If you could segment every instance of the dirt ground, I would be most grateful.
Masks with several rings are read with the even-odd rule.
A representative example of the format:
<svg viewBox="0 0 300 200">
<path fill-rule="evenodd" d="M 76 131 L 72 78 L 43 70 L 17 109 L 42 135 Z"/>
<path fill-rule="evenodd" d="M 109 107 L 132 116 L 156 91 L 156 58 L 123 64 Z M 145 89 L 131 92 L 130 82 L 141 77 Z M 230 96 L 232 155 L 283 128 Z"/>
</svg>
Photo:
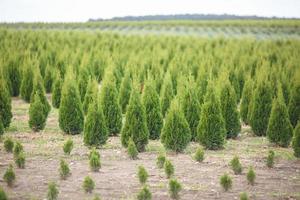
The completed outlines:
<svg viewBox="0 0 300 200">
<path fill-rule="evenodd" d="M 135 199 L 141 186 L 138 181 L 137 172 L 138 165 L 143 165 L 149 173 L 148 185 L 152 193 L 152 199 L 170 199 L 168 192 L 168 181 L 163 170 L 156 167 L 156 158 L 159 152 L 165 150 L 159 141 L 150 141 L 147 147 L 147 151 L 139 154 L 139 160 L 130 160 L 127 155 L 126 149 L 122 148 L 119 137 L 110 137 L 106 145 L 100 149 L 102 167 L 99 172 L 91 172 L 88 163 L 88 157 L 89 149 L 83 145 L 83 139 L 82 135 L 71 136 L 65 135 L 58 128 L 58 110 L 52 109 L 48 119 L 46 129 L 38 133 L 32 132 L 28 126 L 28 104 L 17 98 L 13 98 L 13 121 L 6 135 L 20 141 L 24 146 L 26 158 L 26 169 L 19 169 L 15 166 L 16 182 L 12 188 L 8 188 L 3 180 L 3 175 L 9 164 L 14 163 L 12 154 L 5 152 L 2 141 L 0 145 L 0 185 L 4 188 L 10 199 L 46 199 L 47 186 L 50 181 L 56 182 L 59 188 L 59 199 L 92 199 L 97 193 L 103 200 L 110 199 Z M 201 199 L 239 199 L 240 192 L 247 192 L 250 198 L 259 200 L 278 199 L 300 199 L 300 160 L 295 158 L 291 148 L 282 148 L 271 146 L 265 137 L 254 137 L 248 127 L 243 127 L 241 135 L 235 140 L 229 140 L 226 144 L 225 149 L 218 151 L 205 151 L 205 160 L 201 163 L 197 163 L 191 158 L 199 144 L 191 143 L 183 154 L 176 154 L 167 151 L 167 156 L 175 166 L 175 176 L 184 187 L 180 194 L 180 199 L 184 200 Z M 58 171 L 60 158 L 65 159 L 69 164 L 72 175 L 66 180 L 61 180 Z M 225 193 L 219 183 L 219 179 L 226 171 L 233 177 L 233 188 Z M 234 155 L 238 155 L 243 166 L 243 173 L 239 175 L 234 175 L 228 164 Z M 86 194 L 82 188 L 83 178 L 89 174 L 95 182 L 95 188 L 92 194 Z M 276 157 L 274 168 L 270 169 L 265 166 L 265 158 L 269 149 L 275 150 Z M 74 144 L 74 148 L 70 156 L 65 156 L 61 147 L 68 137 L 72 137 Z M 256 172 L 256 181 L 254 187 L 247 184 L 246 175 L 248 168 L 251 164 Z"/>
</svg>

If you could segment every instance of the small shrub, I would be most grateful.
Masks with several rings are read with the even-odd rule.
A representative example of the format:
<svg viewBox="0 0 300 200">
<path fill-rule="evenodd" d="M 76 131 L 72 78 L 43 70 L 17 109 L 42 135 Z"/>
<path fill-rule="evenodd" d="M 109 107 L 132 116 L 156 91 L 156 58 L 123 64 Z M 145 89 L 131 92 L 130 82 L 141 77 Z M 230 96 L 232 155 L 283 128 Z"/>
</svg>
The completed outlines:
<svg viewBox="0 0 300 200">
<path fill-rule="evenodd" d="M 256 174 L 252 166 L 251 166 L 248 171 L 247 175 L 247 179 L 249 184 L 254 185 L 255 180 L 256 176 Z"/>
<path fill-rule="evenodd" d="M 164 164 L 164 167 L 165 173 L 168 179 L 169 178 L 174 174 L 174 167 L 170 161 L 168 160 L 166 160 Z"/>
<path fill-rule="evenodd" d="M 179 197 L 179 192 L 181 191 L 182 187 L 180 183 L 175 179 L 171 179 L 169 182 L 169 191 L 171 198 L 176 199 L 180 198 Z"/>
<path fill-rule="evenodd" d="M 147 180 L 149 175 L 148 174 L 146 170 L 143 166 L 139 166 L 138 169 L 138 174 L 139 180 L 141 184 L 145 184 Z"/>
<path fill-rule="evenodd" d="M 95 200 L 101 200 L 101 199 L 98 195 L 94 195 L 96 196 L 92 199 Z"/>
<path fill-rule="evenodd" d="M 294 135 L 293 133 L 294 137 L 293 135 L 292 145 L 294 152 L 294 156 L 300 158 L 300 122 L 299 120 L 294 130 Z"/>
<path fill-rule="evenodd" d="M 221 186 L 223 187 L 225 191 L 229 191 L 227 190 L 231 189 L 232 185 L 232 180 L 230 176 L 226 173 L 222 176 L 221 175 L 220 182 Z"/>
<path fill-rule="evenodd" d="M 70 174 L 70 170 L 68 165 L 65 161 L 61 159 L 60 162 L 60 166 L 59 171 L 61 179 L 65 180 Z"/>
<path fill-rule="evenodd" d="M 140 200 L 150 200 L 152 199 L 152 195 L 150 191 L 147 186 L 144 186 L 140 191 L 137 196 L 137 199 Z"/>
<path fill-rule="evenodd" d="M 202 162 L 204 159 L 204 153 L 203 149 L 199 147 L 199 149 L 198 147 L 194 156 L 194 159 L 198 162 Z"/>
<path fill-rule="evenodd" d="M 47 200 L 56 200 L 58 196 L 59 190 L 58 192 L 57 186 L 54 182 L 50 182 L 48 185 Z"/>
<path fill-rule="evenodd" d="M 71 152 L 73 148 L 73 140 L 71 139 L 69 139 L 64 143 L 63 150 L 66 155 L 70 155 Z"/>
<path fill-rule="evenodd" d="M 128 143 L 128 147 L 127 150 L 128 154 L 131 159 L 137 159 L 138 151 L 135 144 L 131 138 L 130 138 Z"/>
<path fill-rule="evenodd" d="M 16 142 L 13 149 L 13 153 L 15 158 L 17 158 L 17 157 L 23 150 L 23 146 L 20 142 Z"/>
<path fill-rule="evenodd" d="M 3 188 L 0 186 L 0 200 L 8 200 L 8 198 Z"/>
<path fill-rule="evenodd" d="M 267 157 L 266 163 L 267 167 L 272 168 L 274 165 L 274 160 L 275 154 L 273 150 L 270 150 Z"/>
<path fill-rule="evenodd" d="M 97 170 L 98 172 L 101 167 L 100 155 L 97 151 L 97 153 L 92 153 L 90 154 L 89 163 L 91 170 L 96 172 Z"/>
<path fill-rule="evenodd" d="M 25 156 L 24 152 L 22 152 L 18 154 L 15 158 L 15 162 L 18 167 L 23 169 L 24 167 L 25 169 Z"/>
<path fill-rule="evenodd" d="M 4 141 L 4 147 L 7 153 L 8 152 L 12 152 L 13 151 L 14 143 L 12 139 L 10 138 L 6 138 Z"/>
<path fill-rule="evenodd" d="M 86 176 L 83 183 L 83 186 L 82 186 L 85 192 L 87 193 L 91 193 L 93 190 L 95 186 L 95 184 L 93 180 L 88 176 Z"/>
<path fill-rule="evenodd" d="M 13 166 L 10 164 L 9 168 L 7 169 L 3 177 L 3 179 L 7 184 L 10 188 L 13 184 L 15 180 L 15 173 L 13 169 Z"/>
<path fill-rule="evenodd" d="M 231 160 L 230 165 L 235 174 L 241 174 L 242 172 L 242 166 L 240 162 L 238 157 L 236 156 Z"/>
<path fill-rule="evenodd" d="M 240 200 L 249 200 L 249 198 L 247 194 L 247 193 L 244 192 L 240 194 Z"/>
<path fill-rule="evenodd" d="M 89 160 L 93 154 L 94 155 L 95 155 L 99 157 L 100 159 L 100 154 L 94 146 L 90 152 L 89 156 Z"/>
<path fill-rule="evenodd" d="M 160 153 L 157 157 L 157 159 L 156 163 L 158 168 L 160 168 L 160 169 L 164 167 L 164 164 L 166 160 L 166 156 L 164 154 Z"/>
</svg>

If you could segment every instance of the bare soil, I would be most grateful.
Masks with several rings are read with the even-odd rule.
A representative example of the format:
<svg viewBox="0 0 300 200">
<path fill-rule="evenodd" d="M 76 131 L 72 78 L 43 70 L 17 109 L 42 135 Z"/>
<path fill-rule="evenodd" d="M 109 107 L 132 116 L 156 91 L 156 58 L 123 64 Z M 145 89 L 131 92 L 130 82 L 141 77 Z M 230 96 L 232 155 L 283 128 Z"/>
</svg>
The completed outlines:
<svg viewBox="0 0 300 200">
<path fill-rule="evenodd" d="M 110 137 L 106 145 L 99 149 L 102 166 L 99 172 L 91 172 L 88 163 L 88 157 L 89 149 L 83 145 L 82 135 L 70 136 L 62 134 L 58 126 L 58 113 L 57 109 L 52 109 L 45 130 L 38 133 L 31 132 L 28 126 L 28 104 L 17 98 L 13 98 L 13 105 L 14 119 L 6 134 L 22 143 L 24 147 L 26 156 L 26 169 L 18 169 L 15 165 L 16 181 L 12 188 L 7 187 L 3 179 L 3 175 L 9 164 L 14 163 L 12 154 L 5 152 L 2 142 L 0 146 L 0 184 L 7 193 L 10 199 L 46 199 L 48 182 L 55 181 L 59 187 L 59 199 L 91 199 L 97 194 L 103 199 L 135 199 L 141 186 L 138 181 L 137 172 L 137 167 L 142 164 L 147 170 L 149 174 L 148 184 L 151 191 L 153 199 L 170 199 L 168 191 L 168 181 L 163 170 L 156 167 L 156 159 L 158 152 L 165 149 L 159 141 L 150 141 L 146 152 L 139 154 L 139 160 L 130 160 L 127 155 L 126 149 L 122 148 L 119 137 Z M 270 145 L 265 137 L 253 137 L 250 127 L 244 127 L 238 139 L 228 141 L 224 149 L 219 151 L 205 151 L 205 160 L 201 163 L 196 162 L 191 158 L 199 144 L 191 143 L 184 153 L 178 154 L 167 152 L 167 156 L 175 166 L 175 177 L 183 184 L 183 189 L 180 193 L 180 199 L 184 200 L 201 199 L 239 199 L 240 192 L 247 192 L 251 199 L 263 200 L 274 199 L 300 199 L 300 160 L 295 158 L 291 148 L 281 148 Z M 60 179 L 58 170 L 60 158 L 65 159 L 69 164 L 72 175 L 65 180 Z M 228 164 L 234 155 L 238 155 L 243 166 L 243 173 L 239 175 L 234 175 Z M 233 179 L 233 188 L 227 192 L 223 191 L 219 183 L 219 178 L 227 171 Z M 95 182 L 95 188 L 92 194 L 86 194 L 82 188 L 83 178 L 89 174 Z M 276 156 L 274 168 L 268 169 L 265 164 L 265 158 L 269 149 L 274 149 Z M 70 137 L 74 140 L 74 148 L 70 156 L 64 155 L 62 148 L 64 141 Z M 246 175 L 249 166 L 253 166 L 256 172 L 256 181 L 254 186 L 248 185 Z"/>
</svg>

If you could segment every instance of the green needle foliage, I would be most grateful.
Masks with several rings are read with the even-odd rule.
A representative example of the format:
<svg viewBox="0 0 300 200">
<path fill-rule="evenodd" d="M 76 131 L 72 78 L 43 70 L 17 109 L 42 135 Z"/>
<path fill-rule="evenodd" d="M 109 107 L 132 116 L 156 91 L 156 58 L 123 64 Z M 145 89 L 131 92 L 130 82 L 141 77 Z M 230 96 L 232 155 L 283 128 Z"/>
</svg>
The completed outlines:
<svg viewBox="0 0 300 200">
<path fill-rule="evenodd" d="M 4 135 L 4 127 L 0 116 L 0 138 L 1 140 L 3 133 Z"/>
<path fill-rule="evenodd" d="M 68 139 L 64 144 L 63 146 L 63 150 L 66 155 L 70 155 L 71 152 L 73 148 L 74 144 L 73 145 L 73 140 L 72 139 Z"/>
<path fill-rule="evenodd" d="M 15 162 L 19 169 L 20 168 L 22 169 L 25 168 L 25 156 L 24 152 L 20 152 L 16 157 L 15 155 Z"/>
<path fill-rule="evenodd" d="M 15 57 L 15 53 L 9 60 L 8 58 L 8 63 L 5 67 L 4 65 L 4 71 L 6 71 L 6 72 L 5 76 L 7 77 L 7 81 L 10 89 L 9 88 L 11 95 L 12 96 L 16 97 L 19 96 L 21 80 L 20 65 L 20 60 L 21 60 L 20 56 Z"/>
<path fill-rule="evenodd" d="M 137 199 L 140 200 L 150 200 L 152 199 L 152 195 L 150 191 L 146 185 L 139 191 L 139 192 L 137 196 Z"/>
<path fill-rule="evenodd" d="M 119 97 L 119 103 L 121 107 L 122 111 L 122 113 L 126 113 L 126 109 L 129 102 L 132 86 L 132 81 L 130 76 L 130 72 L 128 71 L 126 71 L 124 78 L 122 80 L 120 88 Z"/>
<path fill-rule="evenodd" d="M 90 154 L 89 159 L 89 163 L 91 170 L 95 172 L 99 171 L 99 170 L 101 167 L 100 155 L 98 151 L 97 152 L 95 148 L 93 148 Z"/>
<path fill-rule="evenodd" d="M 165 116 L 170 106 L 172 100 L 174 96 L 174 92 L 172 80 L 169 72 L 167 72 L 165 76 L 161 90 L 160 99 L 160 103 L 163 117 L 164 116 Z"/>
<path fill-rule="evenodd" d="M 55 108 L 59 108 L 60 106 L 61 99 L 62 85 L 63 85 L 62 80 L 59 74 L 57 74 L 57 76 L 55 80 L 53 85 L 52 96 L 52 106 Z"/>
<path fill-rule="evenodd" d="M 192 77 L 191 78 L 190 76 L 188 81 L 186 81 L 186 89 L 183 93 L 182 104 L 182 109 L 184 113 L 186 119 L 189 125 L 189 127 L 191 131 L 191 139 L 192 141 L 196 141 L 197 135 L 197 128 L 199 123 L 200 117 L 200 104 L 196 90 L 196 85 Z"/>
<path fill-rule="evenodd" d="M 45 72 L 44 83 L 44 85 L 46 93 L 50 93 L 52 89 L 53 81 L 53 69 L 51 69 L 51 66 L 47 65 Z"/>
<path fill-rule="evenodd" d="M 194 159 L 198 162 L 202 162 L 204 159 L 204 150 L 200 147 L 198 147 L 194 156 Z"/>
<path fill-rule="evenodd" d="M 70 134 L 78 134 L 82 132 L 83 131 L 84 121 L 84 115 L 80 98 L 76 82 L 72 79 L 74 79 L 72 75 L 68 74 L 64 82 L 62 90 L 62 94 L 61 101 L 59 109 L 59 125 L 60 127 L 65 133 Z"/>
<path fill-rule="evenodd" d="M 240 106 L 240 113 L 242 121 L 247 125 L 249 124 L 248 113 L 250 111 L 249 107 L 250 109 L 249 103 L 250 105 L 251 98 L 253 91 L 253 83 L 251 79 L 248 79 L 245 84 L 243 90 L 242 96 L 242 100 Z"/>
<path fill-rule="evenodd" d="M 85 192 L 87 193 L 91 193 L 93 190 L 95 186 L 95 184 L 93 180 L 92 181 L 91 177 L 87 176 L 85 178 L 82 186 Z"/>
<path fill-rule="evenodd" d="M 170 160 L 166 160 L 164 164 L 164 170 L 167 177 L 168 178 L 172 178 L 170 177 L 174 175 L 174 170 L 175 172 L 174 167 Z"/>
<path fill-rule="evenodd" d="M 100 103 L 102 107 L 104 116 L 106 120 L 108 129 L 109 131 L 109 135 L 116 135 L 120 132 L 122 125 L 122 117 L 121 108 L 118 102 L 118 95 L 115 83 L 111 80 L 107 79 L 108 80 L 104 80 L 100 93 Z"/>
<path fill-rule="evenodd" d="M 0 117 L 3 127 L 5 128 L 9 127 L 12 118 L 11 103 L 11 97 L 9 91 L 7 87 L 7 85 L 3 78 L 0 77 Z"/>
<path fill-rule="evenodd" d="M 169 149 L 176 152 L 182 152 L 186 147 L 190 141 L 191 139 L 191 134 L 190 130 L 189 125 L 179 104 L 177 100 L 175 99 L 174 99 L 166 116 L 164 125 L 162 130 L 161 141 L 166 149 Z"/>
<path fill-rule="evenodd" d="M 300 118 L 300 84 L 299 75 L 298 78 L 295 83 L 293 87 L 292 88 L 291 94 L 288 106 L 288 111 L 290 119 L 290 121 L 294 128 L 297 124 L 297 122 Z M 298 74 L 300 74 L 299 72 Z"/>
<path fill-rule="evenodd" d="M 82 103 L 84 100 L 85 95 L 87 90 L 87 87 L 89 79 L 89 73 L 87 69 L 87 67 L 83 67 L 85 66 L 81 67 L 80 68 L 80 69 L 78 81 L 78 86 L 80 95 L 80 99 Z"/>
<path fill-rule="evenodd" d="M 169 184 L 169 192 L 172 199 L 178 199 L 179 197 L 179 193 L 182 189 L 182 187 L 180 183 L 175 179 L 170 179 Z"/>
<path fill-rule="evenodd" d="M 70 174 L 70 169 L 68 163 L 66 162 L 62 159 L 61 158 L 60 163 L 59 172 L 61 179 L 66 180 L 67 178 Z"/>
<path fill-rule="evenodd" d="M 254 91 L 251 104 L 250 124 L 255 135 L 260 136 L 265 136 L 266 134 L 268 124 L 272 106 L 272 90 L 270 84 L 267 80 L 262 80 L 264 81 L 259 81 L 257 86 L 255 90 Z"/>
<path fill-rule="evenodd" d="M 249 184 L 254 185 L 255 179 L 256 178 L 256 174 L 252 166 L 250 166 L 248 171 L 247 174 L 247 180 Z"/>
<path fill-rule="evenodd" d="M 7 184 L 9 187 L 13 187 L 12 186 L 16 178 L 15 173 L 13 169 L 13 167 L 10 163 L 9 167 L 4 174 L 3 179 Z"/>
<path fill-rule="evenodd" d="M 30 104 L 29 111 L 29 126 L 33 131 L 37 132 L 44 129 L 45 128 L 47 116 L 46 115 L 43 111 L 45 108 L 40 98 L 40 95 L 36 92 Z"/>
<path fill-rule="evenodd" d="M 20 93 L 22 98 L 23 99 L 27 102 L 30 102 L 30 100 L 33 88 L 33 81 L 34 77 L 33 68 L 29 66 L 27 66 L 23 71 L 22 80 L 20 89 Z"/>
<path fill-rule="evenodd" d="M 13 153 L 15 158 L 24 150 L 23 146 L 20 142 L 16 141 L 18 142 L 15 142 L 13 150 Z"/>
<path fill-rule="evenodd" d="M 273 168 L 274 164 L 274 160 L 275 154 L 273 150 L 270 150 L 268 153 L 267 160 L 266 158 L 266 163 L 267 167 L 272 168 Z"/>
<path fill-rule="evenodd" d="M 8 152 L 9 153 L 13 151 L 14 145 L 14 143 L 12 139 L 8 137 L 4 140 L 4 147 L 7 153 Z"/>
<path fill-rule="evenodd" d="M 138 176 L 140 184 L 145 184 L 147 180 L 149 175 L 148 174 L 146 170 L 143 166 L 139 166 L 138 169 Z"/>
<path fill-rule="evenodd" d="M 240 200 L 249 200 L 249 198 L 247 194 L 247 193 L 244 192 L 240 194 Z"/>
<path fill-rule="evenodd" d="M 212 85 L 212 83 L 208 83 L 210 84 L 207 87 L 207 95 L 206 93 L 205 101 L 201 108 L 201 112 L 200 121 L 198 127 L 198 139 L 202 145 L 203 144 L 207 149 L 215 150 L 223 148 L 225 141 L 226 132 L 224 120 L 221 112 L 219 100 L 216 95 L 215 89 Z"/>
<path fill-rule="evenodd" d="M 108 138 L 108 129 L 106 125 L 106 123 L 102 110 L 101 106 L 99 105 L 97 100 L 93 100 L 90 104 L 88 112 L 86 118 L 84 126 L 84 144 L 90 146 L 99 146 L 105 144 Z M 88 94 L 89 90 L 87 93 Z"/>
<path fill-rule="evenodd" d="M 98 89 L 98 84 L 96 80 L 90 78 L 87 86 L 87 91 L 86 91 L 83 103 L 83 110 L 85 114 L 87 114 L 89 107 L 89 106 L 93 101 L 97 101 Z"/>
<path fill-rule="evenodd" d="M 241 174 L 242 172 L 242 166 L 240 162 L 238 157 L 236 156 L 230 161 L 230 165 L 235 174 Z"/>
<path fill-rule="evenodd" d="M 294 134 L 292 142 L 292 149 L 293 147 L 295 157 L 298 157 L 299 159 L 300 155 L 300 121 L 298 121 L 297 125 L 294 130 Z"/>
<path fill-rule="evenodd" d="M 227 138 L 236 138 L 240 131 L 241 131 L 241 127 L 238 110 L 237 109 L 237 101 L 234 88 L 233 88 L 229 82 L 230 81 L 226 81 L 223 86 L 221 90 L 220 101 L 221 99 L 221 107 L 222 113 L 225 123 L 225 125 L 227 133 Z"/>
<path fill-rule="evenodd" d="M 57 200 L 58 198 L 59 190 L 58 192 L 57 186 L 54 182 L 50 182 L 48 185 L 47 200 Z"/>
<path fill-rule="evenodd" d="M 271 113 L 268 126 L 267 132 L 267 136 L 270 142 L 274 143 L 282 147 L 288 147 L 293 136 L 293 128 L 290 122 L 288 114 L 288 111 L 284 102 L 282 92 L 280 87 L 278 87 L 278 92 L 277 97 L 273 101 Z"/>
<path fill-rule="evenodd" d="M 232 180 L 230 176 L 226 173 L 225 174 L 221 176 L 220 181 L 220 183 L 224 190 L 227 191 L 232 188 Z"/>
<path fill-rule="evenodd" d="M 8 198 L 3 188 L 0 186 L 0 199 L 3 200 L 8 200 Z M 150 197 L 150 199 L 151 199 L 151 198 Z"/>
<path fill-rule="evenodd" d="M 128 144 L 127 151 L 130 158 L 134 160 L 135 159 L 137 159 L 138 153 L 138 151 L 134 142 L 132 139 L 133 138 L 130 138 Z"/>
<path fill-rule="evenodd" d="M 142 98 L 143 105 L 145 108 L 146 115 L 147 121 L 147 125 L 149 133 L 149 138 L 154 140 L 159 138 L 163 124 L 163 119 L 160 106 L 159 97 L 158 93 L 157 93 L 154 81 L 152 79 L 148 79 L 145 84 L 143 93 Z"/>
<path fill-rule="evenodd" d="M 138 151 L 140 152 L 144 151 L 146 146 L 148 143 L 149 133 L 147 128 L 146 119 L 145 109 L 141 101 L 141 96 L 137 89 L 133 88 L 132 90 L 130 99 L 125 118 L 125 123 L 122 129 L 121 134 L 121 141 L 123 146 L 127 148 L 128 144 L 129 138 L 132 138 L 136 146 Z"/>
<path fill-rule="evenodd" d="M 166 158 L 165 154 L 161 153 L 159 153 L 159 155 L 157 157 L 156 163 L 157 167 L 161 169 L 162 168 L 164 167 L 164 164 L 166 160 Z"/>
</svg>

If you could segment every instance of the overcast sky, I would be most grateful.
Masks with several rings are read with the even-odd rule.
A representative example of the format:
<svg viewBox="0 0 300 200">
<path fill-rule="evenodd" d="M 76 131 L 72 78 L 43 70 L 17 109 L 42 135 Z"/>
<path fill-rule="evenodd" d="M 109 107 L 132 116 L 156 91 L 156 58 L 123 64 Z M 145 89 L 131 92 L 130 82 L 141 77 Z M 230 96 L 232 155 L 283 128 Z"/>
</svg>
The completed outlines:
<svg viewBox="0 0 300 200">
<path fill-rule="evenodd" d="M 82 21 L 86 21 L 90 18 L 109 18 L 117 16 L 124 16 L 131 15 L 135 16 L 140 15 L 171 14 L 183 14 L 187 13 L 208 14 L 221 14 L 252 15 L 286 17 L 300 17 L 300 0 L 104 0 L 21 0 L 0 0 L 0 22 L 20 22 L 18 21 L 32 22 L 40 21 L 45 22 L 57 22 L 62 21 L 67 22 Z"/>
</svg>

